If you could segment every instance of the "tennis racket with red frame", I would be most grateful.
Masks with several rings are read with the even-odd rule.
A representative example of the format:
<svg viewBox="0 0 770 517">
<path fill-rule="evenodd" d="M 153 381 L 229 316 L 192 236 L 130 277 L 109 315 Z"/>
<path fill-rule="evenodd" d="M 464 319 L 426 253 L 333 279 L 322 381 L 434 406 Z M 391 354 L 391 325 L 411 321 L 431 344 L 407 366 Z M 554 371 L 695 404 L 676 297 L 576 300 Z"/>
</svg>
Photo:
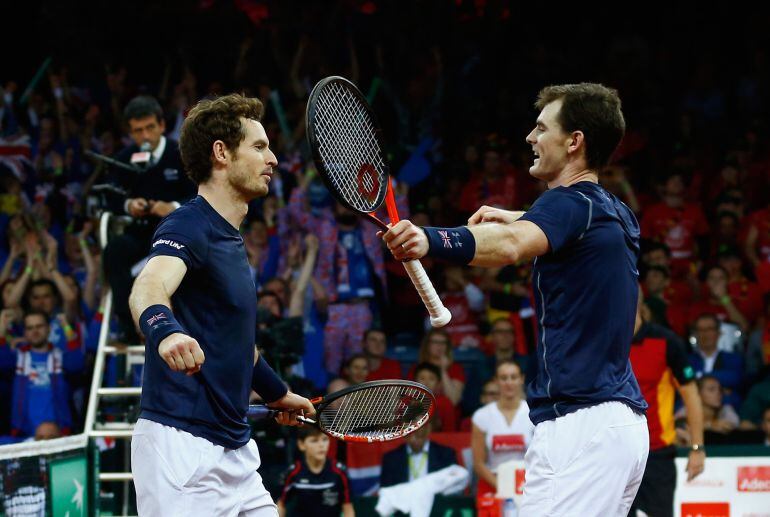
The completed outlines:
<svg viewBox="0 0 770 517">
<path fill-rule="evenodd" d="M 306 122 L 308 141 L 319 174 L 334 197 L 350 210 L 362 215 L 385 231 L 389 227 L 375 215 L 384 200 L 390 222 L 395 225 L 399 219 L 389 173 L 390 168 L 384 156 L 380 127 L 374 113 L 363 95 L 353 83 L 342 77 L 334 76 L 320 80 L 311 91 L 306 112 Z M 430 315 L 432 327 L 442 327 L 450 321 L 451 314 L 442 303 L 424 269 L 418 259 L 402 262 Z"/>
<path fill-rule="evenodd" d="M 362 383 L 309 401 L 316 407 L 317 415 L 315 420 L 299 417 L 304 422 L 315 426 L 328 435 L 343 441 L 368 443 L 389 441 L 402 438 L 417 430 L 430 420 L 436 404 L 434 395 L 427 387 L 419 383 L 403 380 L 381 380 Z M 263 420 L 277 415 L 281 411 L 262 405 L 251 405 L 247 413 L 248 417 L 253 420 Z"/>
</svg>

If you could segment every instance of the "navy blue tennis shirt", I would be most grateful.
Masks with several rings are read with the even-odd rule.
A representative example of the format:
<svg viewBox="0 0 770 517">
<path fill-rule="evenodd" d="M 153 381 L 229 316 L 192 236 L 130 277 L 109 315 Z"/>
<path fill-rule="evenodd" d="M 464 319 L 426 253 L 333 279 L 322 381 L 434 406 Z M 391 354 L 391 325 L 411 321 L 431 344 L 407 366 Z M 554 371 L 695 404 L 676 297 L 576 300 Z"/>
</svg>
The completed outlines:
<svg viewBox="0 0 770 517">
<path fill-rule="evenodd" d="M 256 331 L 256 288 L 250 272 L 243 240 L 238 230 L 229 223 L 200 195 L 165 217 L 155 232 L 150 257 L 162 255 L 177 257 L 184 261 L 187 271 L 180 285 L 171 299 L 173 314 L 186 333 L 197 340 L 206 356 L 200 372 L 191 376 L 171 370 L 156 350 L 146 350 L 140 417 L 183 430 L 227 448 L 236 449 L 246 444 L 250 437 L 250 429 L 245 418 L 251 387 Z"/>
<path fill-rule="evenodd" d="M 579 182 L 568 187 L 557 187 L 543 193 L 521 219 L 535 223 L 548 237 L 550 252 L 536 258 L 533 269 L 533 284 L 539 328 L 537 351 L 539 357 L 537 375 L 526 388 L 531 421 L 535 424 L 607 401 L 621 401 L 640 413 L 646 412 L 647 406 L 631 368 L 629 356 L 635 321 L 638 290 L 639 225 L 631 210 L 614 196 L 595 183 Z"/>
</svg>

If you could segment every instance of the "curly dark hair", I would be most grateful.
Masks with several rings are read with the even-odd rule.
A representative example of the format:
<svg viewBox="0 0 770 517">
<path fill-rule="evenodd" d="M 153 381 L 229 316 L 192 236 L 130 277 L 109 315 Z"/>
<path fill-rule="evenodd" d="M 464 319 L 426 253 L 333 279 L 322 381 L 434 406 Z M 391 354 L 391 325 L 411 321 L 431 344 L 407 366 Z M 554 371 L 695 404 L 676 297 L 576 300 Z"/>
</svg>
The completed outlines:
<svg viewBox="0 0 770 517">
<path fill-rule="evenodd" d="M 239 94 L 229 94 L 218 98 L 201 100 L 191 109 L 183 124 L 179 141 L 180 154 L 188 176 L 197 186 L 210 180 L 213 165 L 212 160 L 212 146 L 215 141 L 221 140 L 231 152 L 235 154 L 240 143 L 245 137 L 245 131 L 240 118 L 252 119 L 260 122 L 263 112 L 263 105 L 260 100 Z"/>
<path fill-rule="evenodd" d="M 540 91 L 535 106 L 539 110 L 554 101 L 561 100 L 562 104 L 557 120 L 564 132 L 582 131 L 585 139 L 587 164 L 590 169 L 596 170 L 608 164 L 612 154 L 620 142 L 625 132 L 625 122 L 621 109 L 621 102 L 616 90 L 597 83 L 574 84 L 547 86 Z"/>
</svg>

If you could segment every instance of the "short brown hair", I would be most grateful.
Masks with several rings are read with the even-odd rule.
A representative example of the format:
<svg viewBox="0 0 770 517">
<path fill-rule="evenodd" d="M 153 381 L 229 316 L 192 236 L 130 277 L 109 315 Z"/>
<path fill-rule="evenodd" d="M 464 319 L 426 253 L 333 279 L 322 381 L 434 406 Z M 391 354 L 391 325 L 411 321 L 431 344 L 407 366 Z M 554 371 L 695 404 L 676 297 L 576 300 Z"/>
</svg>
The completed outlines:
<svg viewBox="0 0 770 517">
<path fill-rule="evenodd" d="M 191 109 L 182 126 L 179 144 L 181 157 L 187 173 L 191 180 L 197 185 L 207 182 L 210 178 L 213 165 L 212 158 L 212 144 L 220 139 L 232 153 L 236 152 L 240 143 L 245 137 L 245 132 L 240 119 L 244 118 L 260 121 L 263 114 L 263 106 L 260 100 L 237 94 L 229 94 L 218 98 L 201 100 Z"/>
<path fill-rule="evenodd" d="M 539 110 L 554 101 L 561 100 L 562 104 L 557 120 L 564 132 L 582 131 L 585 137 L 587 167 L 595 170 L 607 165 L 614 151 L 620 142 L 625 132 L 625 122 L 621 109 L 621 102 L 616 90 L 597 83 L 581 83 L 579 84 L 554 85 L 543 88 L 539 93 L 535 106 Z"/>
<path fill-rule="evenodd" d="M 297 441 L 303 441 L 310 437 L 324 434 L 319 428 L 312 425 L 306 425 L 297 428 Z"/>
</svg>

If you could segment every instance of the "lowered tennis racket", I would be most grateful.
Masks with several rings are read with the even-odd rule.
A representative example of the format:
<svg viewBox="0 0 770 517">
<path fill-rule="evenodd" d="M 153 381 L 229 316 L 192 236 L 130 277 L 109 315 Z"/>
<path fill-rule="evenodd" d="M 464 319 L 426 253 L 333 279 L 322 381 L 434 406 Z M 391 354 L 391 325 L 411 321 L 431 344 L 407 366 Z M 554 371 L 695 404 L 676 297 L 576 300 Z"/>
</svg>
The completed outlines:
<svg viewBox="0 0 770 517">
<path fill-rule="evenodd" d="M 401 380 L 368 381 L 310 401 L 317 409 L 316 420 L 299 417 L 303 422 L 318 426 L 321 431 L 337 439 L 352 442 L 383 442 L 399 439 L 417 430 L 429 421 L 435 406 L 435 398 L 427 387 L 419 383 Z M 281 411 L 262 405 L 251 405 L 247 413 L 248 417 L 254 420 L 261 420 L 275 416 Z"/>
<path fill-rule="evenodd" d="M 374 215 L 384 201 L 390 222 L 395 225 L 399 219 L 389 173 L 389 166 L 384 156 L 380 127 L 374 114 L 365 98 L 354 84 L 342 77 L 332 76 L 319 81 L 311 91 L 306 112 L 307 134 L 314 161 L 320 175 L 335 199 L 351 210 L 362 215 L 385 231 L 389 227 Z M 402 262 L 429 313 L 432 327 L 445 326 L 451 319 L 451 314 L 442 303 L 419 260 Z"/>
</svg>

